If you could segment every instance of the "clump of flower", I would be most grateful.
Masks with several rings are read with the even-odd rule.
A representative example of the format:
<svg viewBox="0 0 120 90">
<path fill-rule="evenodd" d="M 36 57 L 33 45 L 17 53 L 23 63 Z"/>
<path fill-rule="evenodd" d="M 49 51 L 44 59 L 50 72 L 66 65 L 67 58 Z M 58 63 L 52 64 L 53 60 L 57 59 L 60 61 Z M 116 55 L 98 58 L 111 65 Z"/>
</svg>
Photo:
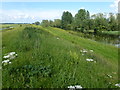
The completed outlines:
<svg viewBox="0 0 120 90">
<path fill-rule="evenodd" d="M 73 89 L 80 89 L 84 88 L 80 85 L 76 85 L 74 86 L 68 86 L 68 88 Z"/>
<path fill-rule="evenodd" d="M 11 52 L 9 53 L 5 56 L 3 58 L 7 59 L 11 59 L 10 60 L 15 58 L 17 55 L 15 52 Z"/>
<path fill-rule="evenodd" d="M 120 87 L 120 82 L 119 84 L 115 84 L 116 87 Z"/>
<path fill-rule="evenodd" d="M 59 39 L 58 36 L 57 39 Z"/>
<path fill-rule="evenodd" d="M 90 50 L 90 52 L 93 52 L 93 50 Z"/>
<path fill-rule="evenodd" d="M 112 78 L 112 76 L 107 74 L 108 77 L 111 78 Z"/>
<path fill-rule="evenodd" d="M 86 61 L 95 61 L 92 59 L 86 59 Z"/>
<path fill-rule="evenodd" d="M 7 59 L 7 60 L 2 61 L 2 63 L 4 66 L 8 64 L 11 64 L 10 60 Z"/>
<path fill-rule="evenodd" d="M 82 51 L 80 52 L 86 53 L 88 51 L 84 49 L 79 51 Z"/>
<path fill-rule="evenodd" d="M 7 60 L 2 61 L 2 63 L 4 66 L 8 64 L 11 64 L 11 61 L 9 61 L 13 59 L 17 56 L 19 55 L 14 52 L 11 52 L 2 57 Z"/>
</svg>

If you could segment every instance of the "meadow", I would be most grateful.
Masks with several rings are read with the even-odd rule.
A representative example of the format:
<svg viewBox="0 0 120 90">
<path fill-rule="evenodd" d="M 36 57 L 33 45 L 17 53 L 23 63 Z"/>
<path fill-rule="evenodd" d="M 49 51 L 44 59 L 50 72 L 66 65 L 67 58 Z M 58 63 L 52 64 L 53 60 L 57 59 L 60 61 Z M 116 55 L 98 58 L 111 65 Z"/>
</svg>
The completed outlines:
<svg viewBox="0 0 120 90">
<path fill-rule="evenodd" d="M 5 88 L 68 88 L 68 86 L 81 85 L 83 89 L 84 88 L 120 88 L 115 85 L 119 83 L 118 78 L 118 48 L 112 45 L 110 45 L 91 40 L 83 37 L 80 37 L 77 35 L 70 32 L 62 29 L 50 27 L 43 27 L 39 25 L 28 24 L 25 24 L 21 25 L 17 25 L 12 29 L 1 30 L 0 35 L 2 32 L 2 67 L 0 70 L 2 70 L 2 87 Z M 5 60 L 9 60 L 9 62 L 4 62 Z M 15 54 L 16 55 L 11 54 L 11 52 Z"/>
</svg>

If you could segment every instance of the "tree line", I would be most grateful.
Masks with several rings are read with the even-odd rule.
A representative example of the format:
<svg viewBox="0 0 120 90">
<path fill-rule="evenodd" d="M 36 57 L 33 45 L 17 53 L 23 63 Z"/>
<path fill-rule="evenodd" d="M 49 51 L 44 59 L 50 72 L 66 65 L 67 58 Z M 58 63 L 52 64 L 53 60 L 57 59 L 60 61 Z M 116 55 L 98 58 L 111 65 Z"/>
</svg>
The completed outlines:
<svg viewBox="0 0 120 90">
<path fill-rule="evenodd" d="M 81 10 L 78 10 L 77 14 L 75 14 L 74 18 L 72 14 L 71 13 L 71 12 L 68 11 L 64 11 L 61 17 L 61 19 L 54 19 L 54 21 L 50 20 L 42 20 L 41 24 L 40 22 L 35 22 L 36 25 L 42 25 L 44 27 L 48 27 L 48 26 L 61 28 L 67 30 L 71 30 L 83 32 L 90 30 L 94 30 L 95 34 L 97 32 L 105 31 L 103 30 L 112 31 L 118 31 L 118 27 L 120 27 L 120 24 L 118 22 L 120 21 L 118 21 L 120 18 L 120 13 L 115 14 L 111 13 L 109 13 L 108 17 L 107 14 L 99 13 L 95 14 L 90 16 L 90 15 L 89 11 L 84 9 L 79 9 Z"/>
</svg>

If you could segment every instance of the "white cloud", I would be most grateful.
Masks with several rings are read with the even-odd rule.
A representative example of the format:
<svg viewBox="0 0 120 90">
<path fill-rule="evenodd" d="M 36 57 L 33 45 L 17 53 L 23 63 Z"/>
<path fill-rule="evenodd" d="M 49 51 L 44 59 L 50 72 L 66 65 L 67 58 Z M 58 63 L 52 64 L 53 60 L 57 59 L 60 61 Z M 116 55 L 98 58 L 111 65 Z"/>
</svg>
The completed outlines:
<svg viewBox="0 0 120 90">
<path fill-rule="evenodd" d="M 120 0 L 116 0 L 113 2 L 114 3 L 109 6 L 112 8 L 114 8 L 115 12 L 118 12 L 118 2 L 120 2 Z"/>
<path fill-rule="evenodd" d="M 60 19 L 62 15 L 63 11 L 67 11 L 71 12 L 73 16 L 77 13 L 77 11 L 71 10 L 45 10 L 47 11 L 41 10 L 39 11 L 35 10 L 37 11 L 33 10 L 35 11 L 31 10 L 32 11 L 28 10 L 3 10 L 1 11 L 0 9 L 0 18 L 1 16 L 0 21 L 2 17 L 2 21 L 1 22 L 5 23 L 14 22 L 18 23 L 25 22 L 29 23 L 37 21 L 40 21 L 44 19 L 52 20 L 56 19 Z"/>
<path fill-rule="evenodd" d="M 31 22 L 40 21 L 44 19 L 49 19 L 53 20 L 54 19 L 61 18 L 62 12 L 63 11 L 58 10 L 54 10 L 40 11 L 31 11 L 27 10 L 23 11 L 19 10 L 2 10 L 2 13 L 1 11 L 0 9 L 0 18 L 1 16 L 0 21 L 2 17 L 2 21 L 0 22 L 18 22 L 16 23 L 21 22 Z"/>
</svg>

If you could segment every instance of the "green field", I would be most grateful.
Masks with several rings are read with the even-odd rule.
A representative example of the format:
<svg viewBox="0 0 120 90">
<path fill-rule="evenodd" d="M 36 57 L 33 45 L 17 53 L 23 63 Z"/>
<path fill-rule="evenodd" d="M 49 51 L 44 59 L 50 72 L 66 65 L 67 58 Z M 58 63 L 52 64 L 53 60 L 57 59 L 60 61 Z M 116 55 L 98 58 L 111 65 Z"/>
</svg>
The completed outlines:
<svg viewBox="0 0 120 90">
<path fill-rule="evenodd" d="M 114 85 L 120 82 L 118 82 L 118 48 L 115 47 L 111 45 L 108 45 L 87 39 L 78 36 L 62 29 L 55 28 L 51 27 L 43 27 L 35 25 L 15 25 L 15 27 L 11 30 L 2 30 L 0 33 L 2 33 L 2 55 L 3 61 L 7 59 L 3 58 L 7 53 L 13 52 L 17 53 L 17 56 L 13 59 L 9 60 L 12 62 L 9 64 L 2 64 L 2 84 L 3 88 L 56 88 L 67 88 L 68 86 L 75 85 L 80 85 L 84 88 L 119 88 Z M 87 61 L 87 59 L 91 59 L 94 61 Z"/>
</svg>

